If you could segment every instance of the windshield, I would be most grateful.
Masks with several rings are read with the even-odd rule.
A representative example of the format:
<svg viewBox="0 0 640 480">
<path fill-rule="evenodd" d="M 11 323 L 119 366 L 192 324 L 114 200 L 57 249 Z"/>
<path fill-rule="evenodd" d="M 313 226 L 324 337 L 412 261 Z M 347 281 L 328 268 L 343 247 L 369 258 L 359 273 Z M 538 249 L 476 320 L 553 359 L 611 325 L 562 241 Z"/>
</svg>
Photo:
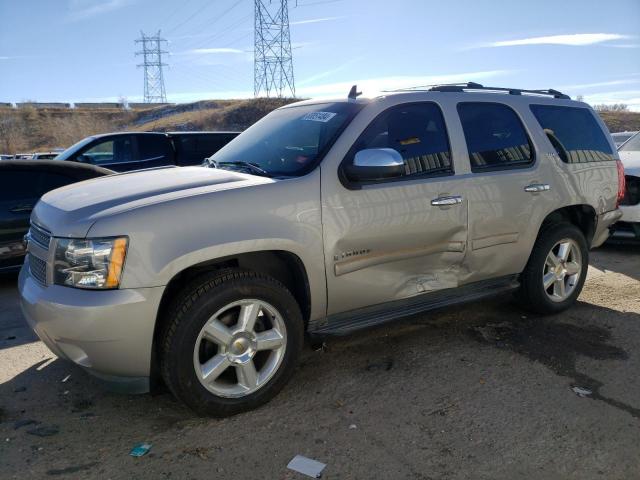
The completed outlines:
<svg viewBox="0 0 640 480">
<path fill-rule="evenodd" d="M 94 137 L 87 137 L 82 140 L 71 146 L 55 157 L 56 160 L 68 160 L 72 156 L 79 150 L 89 143 L 94 140 Z"/>
<path fill-rule="evenodd" d="M 620 147 L 620 151 L 640 151 L 640 133 L 637 133 L 630 139 Z"/>
<path fill-rule="evenodd" d="M 220 168 L 238 168 L 253 174 L 264 174 L 270 176 L 300 176 L 311 170 L 320 158 L 331 146 L 341 132 L 363 106 L 362 104 L 342 102 L 298 106 L 280 109 L 271 113 L 245 131 L 210 158 L 209 163 Z"/>
</svg>

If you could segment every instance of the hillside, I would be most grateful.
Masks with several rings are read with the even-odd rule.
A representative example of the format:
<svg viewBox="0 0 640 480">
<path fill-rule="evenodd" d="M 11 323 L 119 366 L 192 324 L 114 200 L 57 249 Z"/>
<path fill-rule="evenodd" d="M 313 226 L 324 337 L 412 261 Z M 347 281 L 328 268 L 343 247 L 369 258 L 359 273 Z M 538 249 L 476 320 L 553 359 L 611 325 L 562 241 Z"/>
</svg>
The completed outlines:
<svg viewBox="0 0 640 480">
<path fill-rule="evenodd" d="M 138 111 L 129 111 L 118 109 L 45 109 L 25 108 L 17 109 L 0 107 L 0 153 L 14 154 L 24 152 L 49 150 L 55 148 L 65 148 L 89 135 L 117 131 L 183 131 L 206 130 L 243 130 L 274 109 L 292 101 L 284 99 L 269 99 L 264 98 L 244 100 L 207 100 L 185 104 L 169 105 Z M 601 116 L 611 131 L 640 130 L 640 112 L 601 112 Z"/>
</svg>

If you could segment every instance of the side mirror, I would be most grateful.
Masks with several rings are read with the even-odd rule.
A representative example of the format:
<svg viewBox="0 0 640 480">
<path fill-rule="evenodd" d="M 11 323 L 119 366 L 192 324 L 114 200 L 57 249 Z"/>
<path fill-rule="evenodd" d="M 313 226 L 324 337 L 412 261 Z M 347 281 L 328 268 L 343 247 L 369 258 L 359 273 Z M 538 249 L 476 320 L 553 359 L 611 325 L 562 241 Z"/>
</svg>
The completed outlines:
<svg viewBox="0 0 640 480">
<path fill-rule="evenodd" d="M 359 181 L 373 181 L 380 180 L 402 176 L 405 171 L 405 167 L 403 159 L 400 153 L 391 148 L 377 148 L 358 151 L 355 155 L 353 165 L 347 166 L 346 171 L 347 176 L 350 180 Z"/>
<path fill-rule="evenodd" d="M 76 157 L 76 161 L 80 163 L 90 163 L 90 159 L 87 155 L 81 154 Z"/>
</svg>

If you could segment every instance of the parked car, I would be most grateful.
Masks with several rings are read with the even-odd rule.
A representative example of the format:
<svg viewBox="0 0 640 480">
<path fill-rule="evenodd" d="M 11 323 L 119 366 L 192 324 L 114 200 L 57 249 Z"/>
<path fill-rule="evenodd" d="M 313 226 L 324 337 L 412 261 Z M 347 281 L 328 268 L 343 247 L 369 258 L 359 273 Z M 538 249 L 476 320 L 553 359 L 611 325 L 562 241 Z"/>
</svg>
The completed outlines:
<svg viewBox="0 0 640 480">
<path fill-rule="evenodd" d="M 625 132 L 620 132 L 612 133 L 611 135 L 617 148 L 618 148 L 638 132 L 634 131 L 623 131 Z"/>
<path fill-rule="evenodd" d="M 127 171 L 171 165 L 184 166 L 201 164 L 205 158 L 216 152 L 238 135 L 238 132 L 173 132 L 169 133 L 133 132 L 126 132 L 91 136 L 82 140 L 58 155 L 56 160 L 67 160 L 96 165 L 118 171 Z"/>
<path fill-rule="evenodd" d="M 60 152 L 55 152 L 51 151 L 53 152 L 40 152 L 34 153 L 31 157 L 32 160 L 48 160 L 56 158 L 59 153 Z"/>
<path fill-rule="evenodd" d="M 612 227 L 612 241 L 640 240 L 640 133 L 636 133 L 634 136 L 623 144 L 618 151 L 625 170 L 625 178 L 626 184 L 625 195 L 621 203 L 620 208 L 623 214 L 621 220 Z"/>
<path fill-rule="evenodd" d="M 110 174 L 115 172 L 103 168 L 86 165 L 65 163 L 54 161 L 42 161 L 8 160 L 0 163 L 0 273 L 19 269 L 24 260 L 25 250 L 23 239 L 29 228 L 29 218 L 34 205 L 43 194 L 51 190 L 80 181 Z"/>
<path fill-rule="evenodd" d="M 13 157 L 13 159 L 18 160 L 24 160 L 31 159 L 33 155 L 33 153 L 18 153 L 20 154 L 15 154 Z"/>
<path fill-rule="evenodd" d="M 0 154 L 0 160 L 9 160 L 13 159 L 13 155 L 4 154 Z"/>
<path fill-rule="evenodd" d="M 23 309 L 29 324 L 52 351 L 108 381 L 125 386 L 131 391 L 145 391 L 160 377 L 177 397 L 199 413 L 223 416 L 253 408 L 271 399 L 292 375 L 306 335 L 312 337 L 349 333 L 423 311 L 514 291 L 525 308 L 551 315 L 572 306 L 584 285 L 591 249 L 607 240 L 610 225 L 620 218 L 621 166 L 612 141 L 602 121 L 587 104 L 573 101 L 559 92 L 485 88 L 477 83 L 392 93 L 373 99 L 358 99 L 355 87 L 347 99 L 297 102 L 273 111 L 212 157 L 213 168 L 156 169 L 113 176 L 45 194 L 32 213 L 28 257 L 18 279 Z"/>
</svg>

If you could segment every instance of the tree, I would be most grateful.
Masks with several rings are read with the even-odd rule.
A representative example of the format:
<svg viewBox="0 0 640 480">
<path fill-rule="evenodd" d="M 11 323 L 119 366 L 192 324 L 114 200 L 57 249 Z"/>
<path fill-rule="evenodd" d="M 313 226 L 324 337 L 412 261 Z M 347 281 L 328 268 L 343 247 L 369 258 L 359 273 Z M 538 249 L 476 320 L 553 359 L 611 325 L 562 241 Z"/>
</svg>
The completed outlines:
<svg viewBox="0 0 640 480">
<path fill-rule="evenodd" d="M 620 103 L 618 104 L 604 104 L 594 105 L 594 109 L 599 112 L 628 112 L 629 108 L 627 104 Z"/>
</svg>

